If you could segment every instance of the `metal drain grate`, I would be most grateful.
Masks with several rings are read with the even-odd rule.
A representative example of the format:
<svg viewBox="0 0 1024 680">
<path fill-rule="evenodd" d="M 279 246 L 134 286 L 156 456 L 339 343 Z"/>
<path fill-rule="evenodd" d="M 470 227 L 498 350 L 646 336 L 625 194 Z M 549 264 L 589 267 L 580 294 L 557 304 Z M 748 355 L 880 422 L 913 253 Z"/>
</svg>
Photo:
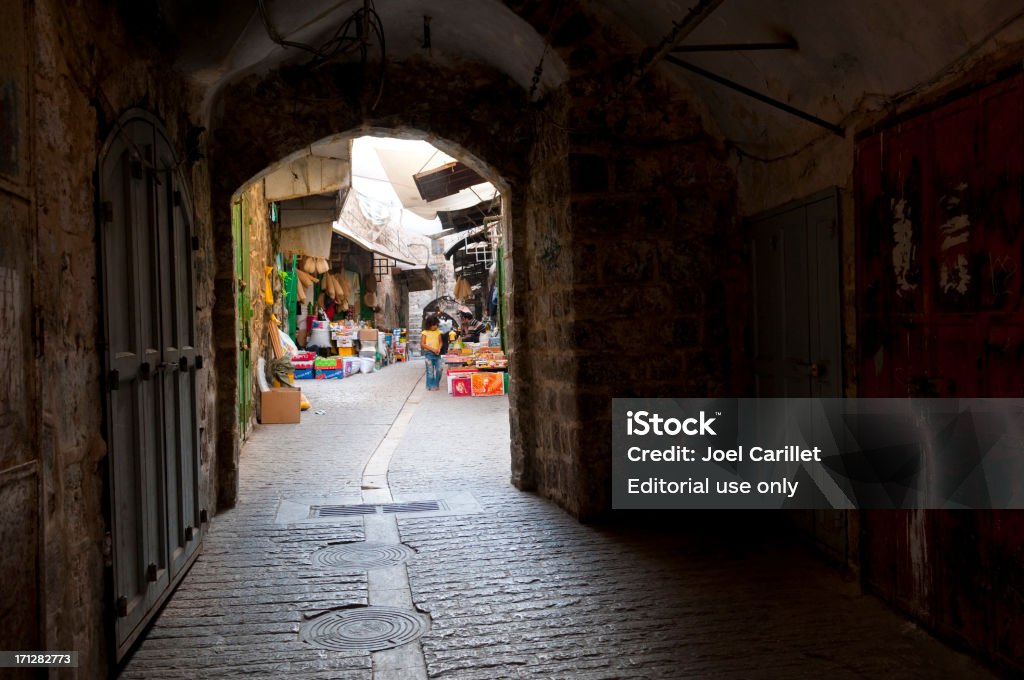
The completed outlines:
<svg viewBox="0 0 1024 680">
<path fill-rule="evenodd" d="M 411 610 L 373 605 L 327 613 L 303 623 L 300 628 L 300 639 L 316 647 L 334 651 L 377 651 L 394 648 L 417 640 L 429 629 L 429 621 L 426 616 Z"/>
<path fill-rule="evenodd" d="M 357 542 L 328 546 L 312 554 L 311 561 L 313 566 L 335 571 L 342 569 L 360 571 L 404 564 L 414 555 L 414 551 L 406 545 L 369 542 Z"/>
<path fill-rule="evenodd" d="M 310 505 L 308 518 L 338 517 L 363 515 L 445 511 L 449 509 L 445 501 L 433 500 L 374 505 L 368 504 L 344 505 Z"/>
<path fill-rule="evenodd" d="M 376 514 L 378 506 L 372 505 L 325 505 L 323 506 L 311 506 L 310 511 L 310 517 L 328 517 L 357 515 Z"/>
<path fill-rule="evenodd" d="M 440 510 L 439 501 L 418 501 L 415 502 L 384 504 L 382 508 L 383 513 L 417 512 L 432 511 Z"/>
</svg>

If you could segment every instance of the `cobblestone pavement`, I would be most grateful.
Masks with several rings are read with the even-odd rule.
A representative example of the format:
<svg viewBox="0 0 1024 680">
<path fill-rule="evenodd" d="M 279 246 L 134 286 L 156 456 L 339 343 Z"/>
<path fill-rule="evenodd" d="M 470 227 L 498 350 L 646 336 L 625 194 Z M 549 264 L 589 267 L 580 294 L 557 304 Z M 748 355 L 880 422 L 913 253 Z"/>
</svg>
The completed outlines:
<svg viewBox="0 0 1024 680">
<path fill-rule="evenodd" d="M 309 555 L 326 544 L 363 539 L 363 523 L 343 520 L 319 524 L 277 524 L 279 500 L 333 497 L 338 502 L 359 503 L 363 468 L 406 404 L 401 434 L 390 461 L 388 483 L 395 500 L 471 494 L 483 511 L 445 516 L 397 515 L 401 541 L 417 552 L 408 566 L 408 581 L 416 607 L 431 616 L 431 627 L 418 644 L 429 678 L 489 680 L 504 678 L 883 678 L 992 677 L 982 667 L 931 638 L 800 547 L 774 534 L 763 521 L 769 514 L 663 514 L 657 527 L 644 515 L 629 515 L 614 527 L 584 527 L 539 497 L 519 492 L 509 484 L 508 403 L 504 397 L 460 398 L 422 390 L 422 362 L 413 362 L 367 376 L 309 385 L 306 391 L 321 415 L 306 411 L 301 425 L 259 427 L 243 449 L 240 504 L 214 519 L 201 556 L 123 672 L 126 678 L 216 677 L 403 678 L 403 673 L 374 669 L 370 653 L 321 651 L 298 639 L 302 618 L 342 606 L 367 604 L 366 574 L 326 575 L 310 566 Z"/>
</svg>

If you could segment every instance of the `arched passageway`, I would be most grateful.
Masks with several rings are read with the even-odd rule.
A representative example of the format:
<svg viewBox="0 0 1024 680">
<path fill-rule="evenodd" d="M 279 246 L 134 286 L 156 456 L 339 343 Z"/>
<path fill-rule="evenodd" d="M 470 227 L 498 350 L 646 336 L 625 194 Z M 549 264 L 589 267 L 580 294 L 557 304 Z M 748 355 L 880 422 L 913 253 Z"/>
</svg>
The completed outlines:
<svg viewBox="0 0 1024 680">
<path fill-rule="evenodd" d="M 232 194 L 256 173 L 319 138 L 375 131 L 426 136 L 507 185 L 514 350 L 510 456 L 497 465 L 496 508 L 511 498 L 508 480 L 565 510 L 568 519 L 528 495 L 515 495 L 543 520 L 518 524 L 526 535 L 565 526 L 578 548 L 557 564 L 573 573 L 604 540 L 569 520 L 608 517 L 612 398 L 747 395 L 755 391 L 760 338 L 787 338 L 763 317 L 755 241 L 796 215 L 792 244 L 827 246 L 836 266 L 815 318 L 829 321 L 827 378 L 842 395 L 1020 394 L 1018 235 L 1021 138 L 1023 13 L 1014 0 L 928 6 L 904 0 L 822 3 L 800 0 L 774 5 L 708 0 L 692 3 L 436 1 L 429 8 L 406 0 L 114 3 L 41 1 L 4 3 L 0 17 L 11 29 L 0 47 L 0 204 L 10 227 L 0 255 L 0 314 L 11 331 L 0 336 L 0 368 L 17 377 L 0 409 L 0 530 L 16 539 L 2 559 L 12 587 L 0 592 L 4 636 L 25 649 L 80 649 L 81 675 L 102 676 L 119 658 L 112 633 L 123 610 L 110 574 L 112 423 L 105 409 L 113 385 L 103 324 L 100 257 L 107 212 L 96 194 L 103 146 L 125 112 L 138 107 L 159 120 L 195 206 L 195 235 L 189 249 L 194 278 L 196 413 L 203 540 L 211 526 L 230 527 L 244 503 L 238 463 L 236 303 L 230 236 Z M 1021 670 L 1022 515 L 1018 512 L 919 512 L 804 516 L 816 541 L 872 591 L 932 631 L 1011 672 Z M 508 548 L 530 552 L 518 537 L 466 519 L 466 532 L 492 529 L 506 540 L 493 549 L 508 564 L 505 599 L 479 604 L 484 615 L 530 618 Z M 808 368 L 801 383 L 822 382 L 820 358 L 775 351 L 775 368 Z M 345 40 L 372 8 L 389 46 Z M 702 604 L 675 599 L 688 588 L 652 566 L 653 580 L 671 585 L 666 602 L 699 619 Z M 574 622 L 605 616 L 585 608 L 593 593 L 582 570 L 579 602 L 563 601 Z M 428 526 L 409 531 L 423 551 L 442 551 Z M 901 208 L 925 200 L 907 241 Z M 799 267 L 779 267 L 773 289 L 805 275 Z M 626 626 L 622 644 L 658 635 Z M 259 554 L 291 539 L 270 531 Z M 738 41 L 768 41 L 774 49 L 739 50 Z M 163 583 L 142 563 L 137 583 Z M 831 611 L 844 596 L 832 592 L 816 610 Z M 750 99 L 723 79 L 769 94 Z M 810 285 L 778 300 L 808 302 Z M 424 567 L 420 581 L 450 595 Z M 961 230 L 970 223 L 945 250 L 944 226 Z M 741 552 L 748 534 L 724 534 Z M 510 654 L 501 661 L 515 673 L 521 659 Z M 666 627 L 668 640 L 681 641 L 685 631 Z M 410 469 L 398 455 L 396 483 Z M 146 266 L 166 265 L 159 250 Z"/>
</svg>

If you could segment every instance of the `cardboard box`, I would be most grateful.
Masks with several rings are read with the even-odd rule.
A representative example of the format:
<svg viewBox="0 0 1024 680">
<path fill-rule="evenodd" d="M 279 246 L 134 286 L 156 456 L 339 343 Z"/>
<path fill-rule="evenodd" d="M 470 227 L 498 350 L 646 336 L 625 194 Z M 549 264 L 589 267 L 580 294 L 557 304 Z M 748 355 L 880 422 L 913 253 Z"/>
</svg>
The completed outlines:
<svg viewBox="0 0 1024 680">
<path fill-rule="evenodd" d="M 334 379 L 340 379 L 344 377 L 344 372 L 342 368 L 332 369 L 326 369 L 316 368 L 315 380 Z"/>
<path fill-rule="evenodd" d="M 299 389 L 284 387 L 276 387 L 264 392 L 260 392 L 260 423 L 267 424 L 300 423 L 301 393 Z"/>
<path fill-rule="evenodd" d="M 378 331 L 375 329 L 361 329 L 358 333 L 358 337 L 359 341 L 376 343 L 378 335 Z"/>
<path fill-rule="evenodd" d="M 296 368 L 294 372 L 294 380 L 303 380 L 314 379 L 314 368 L 297 369 Z"/>
</svg>

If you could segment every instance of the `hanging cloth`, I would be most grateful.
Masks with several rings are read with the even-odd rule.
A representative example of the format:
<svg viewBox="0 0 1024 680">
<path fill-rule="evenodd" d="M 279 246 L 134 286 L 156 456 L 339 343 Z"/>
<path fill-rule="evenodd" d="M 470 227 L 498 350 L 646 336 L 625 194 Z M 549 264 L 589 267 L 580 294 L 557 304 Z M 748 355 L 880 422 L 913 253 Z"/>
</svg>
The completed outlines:
<svg viewBox="0 0 1024 680">
<path fill-rule="evenodd" d="M 470 285 L 464 278 L 459 278 L 455 285 L 454 292 L 454 296 L 456 299 L 463 300 L 467 299 L 472 296 L 472 293 Z"/>
</svg>

